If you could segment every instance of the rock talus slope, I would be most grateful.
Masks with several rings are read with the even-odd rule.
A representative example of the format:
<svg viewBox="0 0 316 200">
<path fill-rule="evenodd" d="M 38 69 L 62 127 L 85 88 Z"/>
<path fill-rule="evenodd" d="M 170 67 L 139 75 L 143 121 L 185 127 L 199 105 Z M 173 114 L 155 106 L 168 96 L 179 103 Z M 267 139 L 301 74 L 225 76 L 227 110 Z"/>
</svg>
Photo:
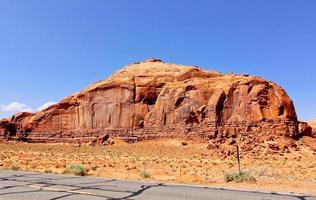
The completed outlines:
<svg viewBox="0 0 316 200">
<path fill-rule="evenodd" d="M 300 136 L 297 118 L 293 103 L 284 90 L 276 84 L 255 76 L 245 75 L 223 74 L 213 71 L 206 71 L 194 66 L 185 66 L 165 63 L 156 59 L 150 59 L 145 61 L 128 65 L 108 78 L 93 84 L 80 92 L 64 99 L 59 103 L 37 113 L 21 113 L 4 120 L 0 121 L 0 133 L 3 138 L 14 138 L 36 142 L 64 142 L 89 141 L 105 133 L 128 140 L 136 140 L 166 137 L 204 138 L 209 139 L 265 136 L 294 138 Z"/>
</svg>

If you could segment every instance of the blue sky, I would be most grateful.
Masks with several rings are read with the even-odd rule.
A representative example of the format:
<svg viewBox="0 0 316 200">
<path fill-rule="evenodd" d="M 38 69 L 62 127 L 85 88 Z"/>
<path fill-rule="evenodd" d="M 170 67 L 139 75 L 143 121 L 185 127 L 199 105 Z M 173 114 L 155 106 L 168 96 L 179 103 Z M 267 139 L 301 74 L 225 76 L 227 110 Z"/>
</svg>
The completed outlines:
<svg viewBox="0 0 316 200">
<path fill-rule="evenodd" d="M 193 65 L 226 73 L 230 72 L 254 74 L 275 82 L 285 88 L 295 104 L 299 119 L 306 120 L 316 118 L 316 78 L 316 0 L 217 0 L 90 0 L 0 0 L 0 117 L 6 117 L 16 110 L 36 110 L 46 102 L 56 102 L 98 80 L 103 79 L 127 64 L 153 57 L 172 63 Z"/>
</svg>

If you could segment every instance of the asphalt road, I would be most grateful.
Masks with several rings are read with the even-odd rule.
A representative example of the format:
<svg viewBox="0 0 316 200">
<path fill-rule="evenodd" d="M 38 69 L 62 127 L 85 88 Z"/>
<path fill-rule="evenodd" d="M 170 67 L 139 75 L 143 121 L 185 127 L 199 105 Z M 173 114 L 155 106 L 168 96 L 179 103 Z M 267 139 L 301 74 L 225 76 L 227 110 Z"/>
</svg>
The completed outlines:
<svg viewBox="0 0 316 200">
<path fill-rule="evenodd" d="M 307 200 L 316 199 L 316 197 L 304 196 L 296 196 L 273 193 L 268 193 L 248 191 L 233 190 L 220 188 L 214 188 L 193 186 L 173 184 L 156 183 L 152 183 L 137 181 L 122 180 L 97 178 L 48 174 L 43 174 L 31 172 L 0 171 L 0 200 L 60 200 L 75 200 L 80 199 L 97 200 L 101 199 L 122 200 L 170 200 L 178 200 L 186 199 L 191 200 L 195 199 L 202 200 L 233 200 L 237 199 L 246 200 L 250 199 L 275 200 Z"/>
</svg>

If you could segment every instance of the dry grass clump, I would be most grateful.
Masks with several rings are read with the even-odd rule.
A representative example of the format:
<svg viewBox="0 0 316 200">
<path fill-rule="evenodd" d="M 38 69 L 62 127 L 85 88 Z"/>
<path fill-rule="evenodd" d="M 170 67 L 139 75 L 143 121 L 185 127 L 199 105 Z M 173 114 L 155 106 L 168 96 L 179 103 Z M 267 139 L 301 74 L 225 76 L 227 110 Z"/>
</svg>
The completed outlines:
<svg viewBox="0 0 316 200">
<path fill-rule="evenodd" d="M 10 168 L 10 170 L 17 171 L 18 171 L 22 168 L 17 164 L 13 164 Z"/>
<path fill-rule="evenodd" d="M 146 179 L 151 178 L 152 178 L 152 177 L 151 173 L 150 173 L 146 171 L 142 171 L 140 174 L 141 177 Z"/>
<path fill-rule="evenodd" d="M 63 174 L 73 174 L 79 176 L 84 176 L 88 174 L 88 170 L 81 164 L 72 164 L 66 168 L 63 172 Z"/>
<path fill-rule="evenodd" d="M 52 170 L 50 169 L 46 169 L 45 168 L 44 173 L 52 173 Z"/>
<path fill-rule="evenodd" d="M 236 183 L 245 182 L 256 182 L 255 176 L 254 178 L 249 171 L 241 171 L 240 173 L 236 172 L 230 172 L 226 173 L 224 177 L 226 182 L 238 182 Z"/>
</svg>

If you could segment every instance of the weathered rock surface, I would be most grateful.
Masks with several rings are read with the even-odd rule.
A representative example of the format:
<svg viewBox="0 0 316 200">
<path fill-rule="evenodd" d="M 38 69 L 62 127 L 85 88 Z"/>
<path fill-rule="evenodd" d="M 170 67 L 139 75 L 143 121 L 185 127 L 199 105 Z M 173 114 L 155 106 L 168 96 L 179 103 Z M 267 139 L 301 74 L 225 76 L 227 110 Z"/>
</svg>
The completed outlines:
<svg viewBox="0 0 316 200">
<path fill-rule="evenodd" d="M 92 141 L 106 133 L 129 141 L 162 137 L 179 137 L 212 139 L 224 144 L 226 138 L 238 138 L 249 142 L 256 141 L 263 137 L 271 139 L 279 137 L 293 138 L 300 136 L 299 125 L 293 103 L 284 90 L 274 83 L 255 76 L 245 75 L 223 74 L 213 71 L 206 71 L 194 66 L 185 66 L 165 63 L 156 59 L 151 59 L 143 62 L 128 65 L 108 78 L 93 84 L 80 92 L 64 99 L 59 103 L 37 113 L 21 113 L 0 122 L 0 133 L 3 138 L 19 138 L 32 142 L 79 142 Z"/>
<path fill-rule="evenodd" d="M 303 144 L 306 146 L 309 146 L 312 150 L 316 152 L 316 138 L 304 136 L 303 138 L 302 136 L 302 140 L 301 138 Z"/>
<path fill-rule="evenodd" d="M 300 122 L 299 125 L 299 130 L 300 136 L 312 136 L 312 128 L 308 123 L 304 122 Z"/>
<path fill-rule="evenodd" d="M 316 139 L 316 119 L 314 120 L 313 120 L 307 123 L 311 126 L 312 129 L 313 135 L 313 137 L 315 137 Z"/>
</svg>

